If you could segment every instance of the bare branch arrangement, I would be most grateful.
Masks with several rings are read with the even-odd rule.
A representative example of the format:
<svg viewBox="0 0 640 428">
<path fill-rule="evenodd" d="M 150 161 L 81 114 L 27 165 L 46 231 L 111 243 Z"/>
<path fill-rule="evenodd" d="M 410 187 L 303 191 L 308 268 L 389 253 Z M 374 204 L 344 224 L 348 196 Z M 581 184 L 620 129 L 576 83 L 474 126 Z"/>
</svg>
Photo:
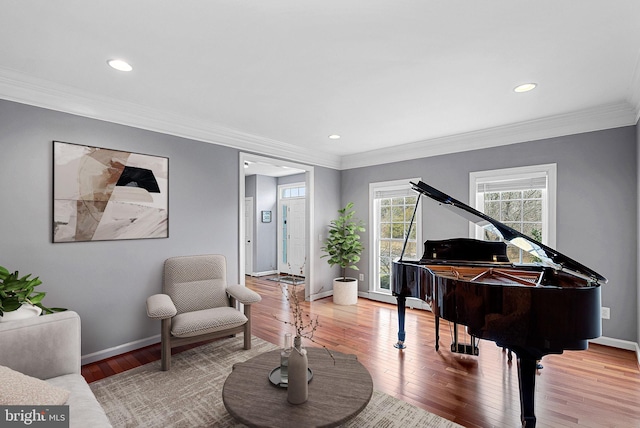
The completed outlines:
<svg viewBox="0 0 640 428">
<path fill-rule="evenodd" d="M 319 325 L 319 317 L 312 318 L 309 314 L 305 312 L 301 305 L 299 293 L 297 288 L 298 284 L 294 282 L 293 284 L 281 284 L 285 285 L 281 289 L 290 307 L 293 320 L 294 321 L 278 320 L 294 327 L 295 331 L 295 336 L 305 338 L 315 343 L 313 337 Z"/>
<path fill-rule="evenodd" d="M 288 275 L 293 279 L 292 284 L 288 284 L 278 281 L 281 286 L 281 290 L 291 310 L 293 321 L 283 320 L 274 315 L 275 319 L 294 328 L 296 337 L 304 338 L 324 348 L 333 359 L 335 365 L 335 359 L 332 353 L 326 346 L 319 343 L 314 339 L 314 335 L 317 329 L 320 325 L 319 320 L 319 316 L 312 318 L 309 314 L 305 312 L 301 304 L 300 297 L 297 287 L 300 284 L 295 280 L 296 276 Z M 300 277 L 304 272 L 304 262 L 300 269 Z M 291 267 L 289 263 L 289 271 L 291 271 Z"/>
</svg>

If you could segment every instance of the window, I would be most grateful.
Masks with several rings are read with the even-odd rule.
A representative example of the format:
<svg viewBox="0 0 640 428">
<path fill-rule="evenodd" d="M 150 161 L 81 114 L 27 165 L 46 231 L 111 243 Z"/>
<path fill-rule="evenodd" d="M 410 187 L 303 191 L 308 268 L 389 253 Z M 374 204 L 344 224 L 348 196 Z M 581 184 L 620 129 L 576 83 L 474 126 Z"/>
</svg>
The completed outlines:
<svg viewBox="0 0 640 428">
<path fill-rule="evenodd" d="M 297 198 L 301 198 L 305 197 L 305 185 L 297 185 L 290 187 L 281 187 L 281 199 Z"/>
<path fill-rule="evenodd" d="M 400 257 L 419 195 L 411 189 L 410 181 L 416 182 L 420 179 L 394 181 L 370 184 L 371 220 L 370 240 L 371 265 L 371 291 L 391 294 L 391 279 L 392 262 Z M 404 254 L 406 259 L 419 259 L 418 251 L 422 243 L 420 238 L 421 221 L 420 210 L 417 211 Z"/>
<path fill-rule="evenodd" d="M 555 246 L 556 163 L 536 166 L 477 172 L 470 173 L 470 205 L 478 210 L 533 239 L 551 247 Z M 529 263 L 534 261 L 533 256 L 514 247 L 509 246 L 507 255 L 512 262 L 521 263 Z M 498 240 L 497 236 L 488 231 L 472 225 L 471 237 L 484 240 Z"/>
</svg>

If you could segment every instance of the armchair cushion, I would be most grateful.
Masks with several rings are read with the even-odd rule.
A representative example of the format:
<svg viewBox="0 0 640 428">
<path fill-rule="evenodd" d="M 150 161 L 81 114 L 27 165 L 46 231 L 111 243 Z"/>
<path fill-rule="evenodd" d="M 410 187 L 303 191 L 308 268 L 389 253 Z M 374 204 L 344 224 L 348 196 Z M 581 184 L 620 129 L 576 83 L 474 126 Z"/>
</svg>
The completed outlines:
<svg viewBox="0 0 640 428">
<path fill-rule="evenodd" d="M 203 280 L 183 282 L 177 282 L 166 286 L 165 293 L 170 295 L 179 313 L 195 311 L 215 307 L 220 307 L 229 306 L 229 302 L 224 290 L 227 285 L 216 279 L 209 280 Z"/>
<path fill-rule="evenodd" d="M 240 285 L 229 285 L 226 290 L 229 295 L 234 298 L 238 301 L 243 304 L 249 304 L 256 303 L 261 301 L 261 297 L 259 294 L 252 290 Z"/>
<path fill-rule="evenodd" d="M 231 307 L 221 307 L 178 314 L 172 319 L 171 330 L 172 335 L 178 337 L 188 337 L 226 330 L 241 326 L 248 321 L 247 317 L 242 313 Z"/>
<path fill-rule="evenodd" d="M 171 297 L 179 313 L 188 312 L 229 305 L 225 290 L 227 285 L 226 278 L 226 258 L 221 255 L 199 255 L 197 256 L 180 256 L 167 259 L 164 265 L 164 271 L 163 292 Z"/>
<path fill-rule="evenodd" d="M 156 294 L 147 298 L 146 306 L 147 308 L 147 314 L 150 318 L 159 319 L 163 319 L 170 318 L 176 315 L 177 310 L 174 304 L 169 296 L 165 294 Z"/>
</svg>

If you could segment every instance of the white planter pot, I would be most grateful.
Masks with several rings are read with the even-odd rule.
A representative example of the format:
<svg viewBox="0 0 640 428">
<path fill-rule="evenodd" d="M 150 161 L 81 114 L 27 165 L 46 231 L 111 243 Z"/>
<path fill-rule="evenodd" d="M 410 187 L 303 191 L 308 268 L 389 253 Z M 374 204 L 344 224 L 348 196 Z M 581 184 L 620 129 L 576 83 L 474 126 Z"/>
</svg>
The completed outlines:
<svg viewBox="0 0 640 428">
<path fill-rule="evenodd" d="M 358 280 L 354 278 L 347 278 L 346 282 L 342 282 L 342 277 L 333 279 L 333 303 L 340 305 L 353 305 L 357 304 L 358 292 Z"/>
<path fill-rule="evenodd" d="M 21 307 L 14 311 L 4 312 L 2 316 L 0 316 L 0 322 L 4 322 L 11 321 L 33 317 L 39 316 L 43 310 L 41 308 L 28 304 L 23 304 Z"/>
</svg>

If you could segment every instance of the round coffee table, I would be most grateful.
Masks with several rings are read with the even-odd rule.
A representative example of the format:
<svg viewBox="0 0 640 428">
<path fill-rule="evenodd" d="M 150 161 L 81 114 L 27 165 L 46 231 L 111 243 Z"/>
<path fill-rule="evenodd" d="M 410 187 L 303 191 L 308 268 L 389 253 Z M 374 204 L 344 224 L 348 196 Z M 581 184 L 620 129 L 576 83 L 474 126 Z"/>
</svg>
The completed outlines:
<svg viewBox="0 0 640 428">
<path fill-rule="evenodd" d="M 335 362 L 324 348 L 307 348 L 309 367 L 313 372 L 313 377 L 309 384 L 309 397 L 307 402 L 299 405 L 289 404 L 287 400 L 287 390 L 274 385 L 268 379 L 269 373 L 280 364 L 280 350 L 265 353 L 244 362 L 235 364 L 223 387 L 222 396 L 225 407 L 235 419 L 251 427 L 333 427 L 343 424 L 354 417 L 363 410 L 370 401 L 373 391 L 373 380 L 366 368 L 358 362 L 356 356 L 344 354 L 333 351 Z"/>
</svg>

